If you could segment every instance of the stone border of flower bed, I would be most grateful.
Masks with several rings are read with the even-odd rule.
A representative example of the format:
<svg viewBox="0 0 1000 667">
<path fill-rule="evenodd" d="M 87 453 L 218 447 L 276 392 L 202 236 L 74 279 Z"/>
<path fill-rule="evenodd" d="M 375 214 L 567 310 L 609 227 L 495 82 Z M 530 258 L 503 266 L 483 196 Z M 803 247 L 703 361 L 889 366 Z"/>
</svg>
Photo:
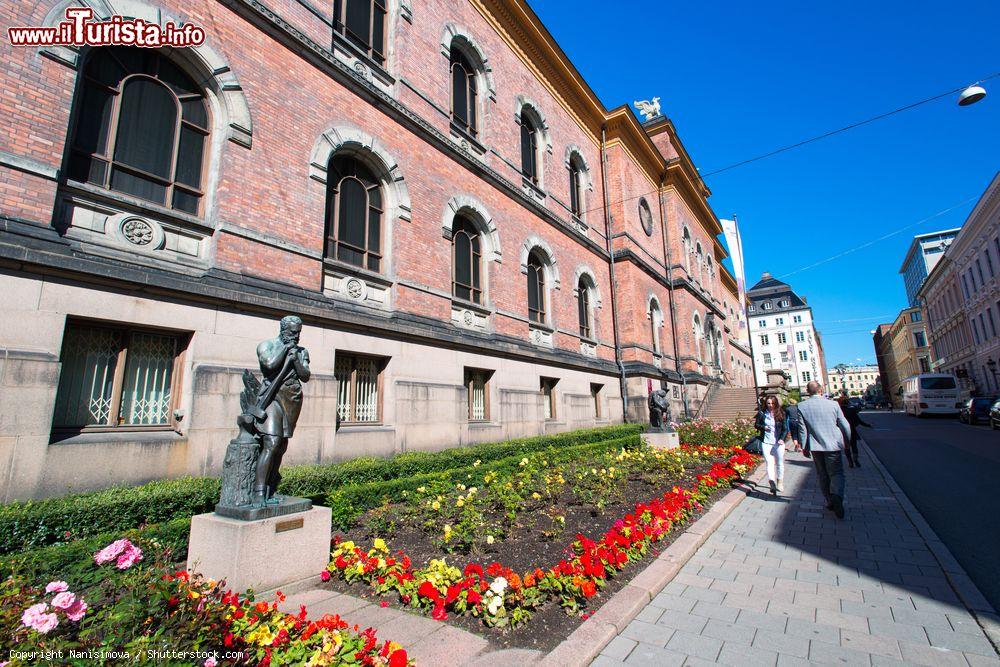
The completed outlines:
<svg viewBox="0 0 1000 667">
<path fill-rule="evenodd" d="M 598 656 L 605 646 L 627 626 L 652 599 L 666 586 L 740 502 L 752 492 L 752 488 L 736 488 L 714 503 L 708 511 L 673 541 L 656 559 L 606 602 L 554 649 L 544 656 L 538 664 L 547 667 L 562 667 L 585 666 Z M 765 477 L 764 465 L 760 465 L 757 470 L 745 479 L 754 486 Z"/>
</svg>

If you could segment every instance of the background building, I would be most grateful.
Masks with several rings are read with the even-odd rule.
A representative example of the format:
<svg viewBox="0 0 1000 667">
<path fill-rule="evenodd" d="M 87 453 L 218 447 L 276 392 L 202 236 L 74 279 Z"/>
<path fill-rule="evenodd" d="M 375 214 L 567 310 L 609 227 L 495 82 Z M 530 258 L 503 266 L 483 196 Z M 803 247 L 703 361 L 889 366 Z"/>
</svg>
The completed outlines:
<svg viewBox="0 0 1000 667">
<path fill-rule="evenodd" d="M 240 3 L 222 8 L 215 0 L 84 1 L 102 21 L 116 12 L 162 24 L 192 22 L 207 31 L 204 45 L 184 49 L 4 47 L 0 88 L 0 290 L 5 294 L 0 395 L 0 502 L 172 476 L 217 474 L 234 426 L 243 369 L 256 367 L 256 342 L 276 335 L 278 318 L 290 312 L 303 317 L 313 374 L 286 462 L 294 464 L 431 449 L 645 418 L 648 389 L 667 387 L 676 416 L 697 410 L 711 384 L 744 382 L 750 359 L 735 324 L 741 303 L 706 187 L 670 120 L 661 114 L 642 124 L 627 106 L 606 110 L 526 2 L 449 2 L 412 8 L 409 0 L 347 0 L 309 5 Z M 55 25 L 76 0 L 5 4 L 8 25 Z"/>
<path fill-rule="evenodd" d="M 829 393 L 839 394 L 845 391 L 851 396 L 870 396 L 874 393 L 882 394 L 879 366 L 875 365 L 862 365 L 858 366 L 841 364 L 833 368 L 827 369 L 828 382 L 826 386 Z"/>
<path fill-rule="evenodd" d="M 917 295 L 924 305 L 933 358 L 932 366 L 936 371 L 954 373 L 969 393 L 988 394 L 1000 393 L 1000 271 L 1000 172 L 994 177 L 939 263 L 930 274 Z"/>
<path fill-rule="evenodd" d="M 918 235 L 914 237 L 899 271 L 903 276 L 908 303 L 910 307 L 918 306 L 917 293 L 921 285 L 943 256 L 946 250 L 959 232 L 959 228 Z"/>
<path fill-rule="evenodd" d="M 766 371 L 770 369 L 782 369 L 789 378 L 789 387 L 803 388 L 811 379 L 824 383 L 823 362 L 818 333 L 815 329 L 811 308 L 807 304 L 805 298 L 796 294 L 788 284 L 776 279 L 769 273 L 765 272 L 758 283 L 747 291 L 748 302 L 747 311 L 756 367 L 758 385 L 766 385 Z"/>
</svg>

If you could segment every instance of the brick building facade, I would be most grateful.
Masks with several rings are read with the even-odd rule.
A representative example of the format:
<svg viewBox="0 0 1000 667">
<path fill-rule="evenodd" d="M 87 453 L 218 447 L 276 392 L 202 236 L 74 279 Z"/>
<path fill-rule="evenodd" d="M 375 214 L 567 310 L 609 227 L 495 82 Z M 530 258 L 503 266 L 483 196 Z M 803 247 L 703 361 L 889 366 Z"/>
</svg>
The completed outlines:
<svg viewBox="0 0 1000 667">
<path fill-rule="evenodd" d="M 526 3 L 494 0 L 347 0 L 318 4 L 302 0 L 85 1 L 99 19 L 115 14 L 157 22 L 192 22 L 207 31 L 204 45 L 182 49 L 2 47 L 0 162 L 0 283 L 7 313 L 0 328 L 0 500 L 35 497 L 183 474 L 215 474 L 234 428 L 242 369 L 256 367 L 255 343 L 275 334 L 280 315 L 302 316 L 313 372 L 287 464 L 430 449 L 644 418 L 648 386 L 668 386 L 676 415 L 696 411 L 711 382 L 750 384 L 748 350 L 735 325 L 741 307 L 706 187 L 666 116 L 640 123 L 628 107 L 606 110 Z M 55 25 L 73 2 L 0 3 L 3 25 Z"/>
</svg>

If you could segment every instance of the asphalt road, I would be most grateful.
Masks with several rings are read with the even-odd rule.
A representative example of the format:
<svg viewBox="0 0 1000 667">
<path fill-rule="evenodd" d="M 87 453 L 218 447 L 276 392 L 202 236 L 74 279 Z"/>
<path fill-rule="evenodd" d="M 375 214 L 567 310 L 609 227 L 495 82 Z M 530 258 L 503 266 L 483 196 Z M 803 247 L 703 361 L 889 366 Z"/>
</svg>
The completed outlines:
<svg viewBox="0 0 1000 667">
<path fill-rule="evenodd" d="M 860 427 L 860 433 L 927 521 L 963 567 L 995 609 L 1000 609 L 1000 517 L 1000 431 L 992 431 L 988 425 L 966 425 L 953 418 L 918 418 L 898 413 L 866 412 L 861 417 L 875 428 Z"/>
</svg>

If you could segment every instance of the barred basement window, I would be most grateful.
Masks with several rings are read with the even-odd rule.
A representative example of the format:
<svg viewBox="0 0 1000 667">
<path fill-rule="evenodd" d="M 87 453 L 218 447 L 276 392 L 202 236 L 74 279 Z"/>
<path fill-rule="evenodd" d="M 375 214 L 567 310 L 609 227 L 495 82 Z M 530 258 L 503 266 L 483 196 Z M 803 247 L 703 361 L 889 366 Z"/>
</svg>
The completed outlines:
<svg viewBox="0 0 1000 667">
<path fill-rule="evenodd" d="M 466 368 L 464 372 L 464 384 L 468 391 L 468 421 L 488 421 L 490 417 L 489 390 L 489 381 L 493 371 L 473 368 Z"/>
<path fill-rule="evenodd" d="M 334 0 L 334 30 L 362 51 L 377 64 L 381 66 L 385 66 L 385 40 L 386 4 L 384 0 Z"/>
<path fill-rule="evenodd" d="M 542 377 L 540 380 L 540 390 L 543 397 L 543 409 L 544 419 L 548 420 L 552 420 L 556 418 L 556 398 L 555 387 L 559 379 Z"/>
<path fill-rule="evenodd" d="M 71 180 L 89 183 L 194 215 L 198 214 L 204 193 L 202 189 L 205 150 L 209 142 L 209 114 L 202 90 L 187 74 L 157 51 L 134 47 L 109 47 L 95 50 L 84 65 L 67 174 Z"/>
<path fill-rule="evenodd" d="M 338 353 L 335 362 L 335 376 L 338 383 L 338 419 L 345 424 L 360 423 L 376 423 L 381 421 L 382 371 L 387 360 L 383 358 Z"/>
<path fill-rule="evenodd" d="M 55 429 L 103 430 L 117 428 L 169 427 L 182 341 L 178 335 L 151 331 L 71 322 L 67 324 L 61 356 L 62 367 L 56 398 L 53 423 Z"/>
</svg>

